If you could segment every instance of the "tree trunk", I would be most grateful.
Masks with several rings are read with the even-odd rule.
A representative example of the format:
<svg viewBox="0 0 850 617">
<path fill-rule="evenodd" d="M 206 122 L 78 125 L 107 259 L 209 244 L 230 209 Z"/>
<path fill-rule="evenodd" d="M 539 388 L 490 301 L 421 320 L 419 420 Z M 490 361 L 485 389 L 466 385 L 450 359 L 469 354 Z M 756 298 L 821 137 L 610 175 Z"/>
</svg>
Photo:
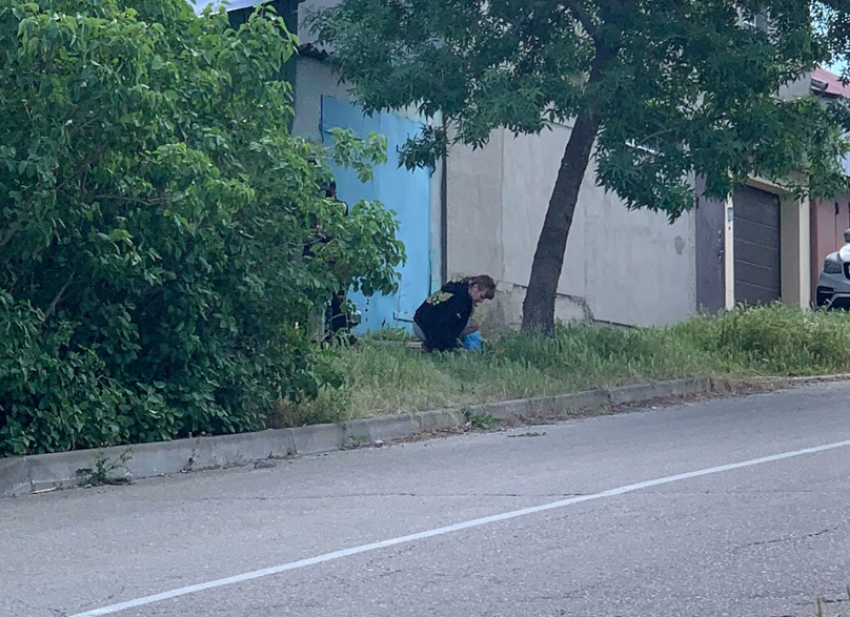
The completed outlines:
<svg viewBox="0 0 850 617">
<path fill-rule="evenodd" d="M 588 165 L 593 145 L 599 129 L 599 121 L 591 116 L 589 112 L 584 111 L 579 114 L 564 153 L 534 257 L 529 285 L 523 308 L 522 332 L 551 335 L 554 328 L 554 319 L 557 290 L 562 271 L 567 240 L 573 220 L 581 185 Z"/>
<path fill-rule="evenodd" d="M 548 336 L 553 332 L 555 323 L 555 307 L 559 280 L 562 272 L 566 246 L 584 176 L 590 160 L 592 149 L 600 127 L 600 118 L 594 113 L 593 104 L 587 104 L 578 115 L 563 156 L 533 260 L 529 285 L 523 307 L 522 332 Z M 602 74 L 614 60 L 616 52 L 598 52 L 591 69 L 588 85 L 601 81 Z"/>
</svg>

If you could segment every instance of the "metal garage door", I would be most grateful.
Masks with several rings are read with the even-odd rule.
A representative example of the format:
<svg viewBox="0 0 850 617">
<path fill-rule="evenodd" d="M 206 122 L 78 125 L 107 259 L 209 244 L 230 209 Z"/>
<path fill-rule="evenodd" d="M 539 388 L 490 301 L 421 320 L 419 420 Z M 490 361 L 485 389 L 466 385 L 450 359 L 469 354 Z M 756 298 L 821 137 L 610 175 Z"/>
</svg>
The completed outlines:
<svg viewBox="0 0 850 617">
<path fill-rule="evenodd" d="M 748 305 L 765 304 L 780 300 L 781 296 L 781 252 L 780 205 L 778 196 L 747 186 L 743 186 L 736 189 L 733 196 L 734 214 L 734 291 L 736 303 L 743 303 Z"/>
<path fill-rule="evenodd" d="M 378 201 L 395 212 L 401 226 L 396 237 L 404 243 L 407 261 L 397 270 L 400 276 L 398 293 L 387 295 L 378 294 L 368 298 L 359 292 L 349 294 L 349 298 L 362 312 L 363 320 L 357 332 L 374 331 L 386 328 L 403 328 L 411 330 L 413 313 L 430 292 L 430 173 L 428 169 L 407 170 L 399 166 L 394 158 L 409 137 L 417 137 L 422 132 L 422 124 L 389 112 L 376 113 L 367 117 L 362 109 L 348 102 L 330 97 L 322 97 L 321 115 L 323 138 L 329 144 L 333 139 L 328 130 L 335 126 L 353 130 L 358 137 L 364 138 L 371 133 L 383 134 L 387 139 L 390 161 L 374 168 L 374 179 L 366 184 L 359 180 L 355 170 L 332 166 L 340 199 L 352 205 L 361 200 Z"/>
</svg>

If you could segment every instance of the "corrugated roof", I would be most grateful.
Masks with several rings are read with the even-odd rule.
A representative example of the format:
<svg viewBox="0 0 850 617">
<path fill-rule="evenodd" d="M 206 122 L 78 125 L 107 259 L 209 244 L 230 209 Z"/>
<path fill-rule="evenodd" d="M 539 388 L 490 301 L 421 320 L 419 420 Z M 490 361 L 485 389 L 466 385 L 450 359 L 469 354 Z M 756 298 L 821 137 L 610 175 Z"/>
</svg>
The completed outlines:
<svg viewBox="0 0 850 617">
<path fill-rule="evenodd" d="M 850 99 L 850 84 L 844 84 L 839 75 L 821 67 L 817 67 L 813 72 L 811 76 L 812 80 L 826 84 L 826 89 L 815 88 L 813 83 L 813 89 L 822 96 L 833 97 L 838 97 Z"/>
</svg>

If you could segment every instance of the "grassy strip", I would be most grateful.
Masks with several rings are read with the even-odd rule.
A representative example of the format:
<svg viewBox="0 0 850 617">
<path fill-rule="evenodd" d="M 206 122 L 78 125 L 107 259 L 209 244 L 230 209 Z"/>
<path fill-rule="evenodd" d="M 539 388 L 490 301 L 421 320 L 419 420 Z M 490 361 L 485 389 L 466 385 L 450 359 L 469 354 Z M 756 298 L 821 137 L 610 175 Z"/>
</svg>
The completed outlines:
<svg viewBox="0 0 850 617">
<path fill-rule="evenodd" d="M 342 388 L 324 390 L 317 399 L 297 405 L 283 405 L 271 422 L 278 427 L 338 421 L 365 416 L 443 408 L 506 399 L 560 393 L 656 380 L 724 375 L 736 377 L 817 375 L 850 371 L 850 317 L 845 313 L 810 312 L 779 305 L 770 307 L 733 311 L 717 316 L 699 316 L 673 327 L 619 330 L 578 325 L 560 328 L 552 338 L 544 339 L 513 334 L 503 336 L 483 353 L 459 353 L 443 356 L 430 356 L 411 351 L 398 342 L 366 341 L 356 347 L 329 352 L 331 364 L 346 378 Z"/>
</svg>

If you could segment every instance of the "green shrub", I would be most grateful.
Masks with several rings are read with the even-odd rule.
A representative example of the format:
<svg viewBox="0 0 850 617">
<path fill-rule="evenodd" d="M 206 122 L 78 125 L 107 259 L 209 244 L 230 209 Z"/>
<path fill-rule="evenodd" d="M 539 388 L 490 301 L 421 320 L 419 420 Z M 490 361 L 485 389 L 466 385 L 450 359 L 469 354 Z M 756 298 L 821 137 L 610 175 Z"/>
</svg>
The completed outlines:
<svg viewBox="0 0 850 617">
<path fill-rule="evenodd" d="M 673 328 L 672 332 L 678 337 L 711 354 L 724 366 L 743 367 L 759 374 L 798 375 L 850 371 L 850 318 L 845 312 L 805 311 L 778 304 L 773 306 L 748 309 L 741 307 L 717 317 L 702 316 Z"/>
<path fill-rule="evenodd" d="M 0 5 L 0 455 L 34 453 L 165 439 L 199 433 L 229 433 L 263 428 L 267 410 L 281 397 L 297 401 L 336 379 L 310 342 L 306 326 L 311 311 L 343 285 L 370 292 L 394 288 L 394 269 L 404 254 L 394 235 L 398 223 L 377 203 L 357 203 L 348 216 L 319 189 L 329 178 L 328 155 L 368 178 L 371 164 L 384 161 L 383 141 L 375 136 L 364 142 L 337 130 L 335 149 L 328 153 L 287 133 L 294 109 L 289 85 L 277 80 L 281 67 L 295 52 L 295 40 L 274 12 L 257 13 L 236 31 L 223 12 L 198 18 L 184 0 L 8 0 Z M 335 241 L 315 245 L 329 235 Z"/>
</svg>

